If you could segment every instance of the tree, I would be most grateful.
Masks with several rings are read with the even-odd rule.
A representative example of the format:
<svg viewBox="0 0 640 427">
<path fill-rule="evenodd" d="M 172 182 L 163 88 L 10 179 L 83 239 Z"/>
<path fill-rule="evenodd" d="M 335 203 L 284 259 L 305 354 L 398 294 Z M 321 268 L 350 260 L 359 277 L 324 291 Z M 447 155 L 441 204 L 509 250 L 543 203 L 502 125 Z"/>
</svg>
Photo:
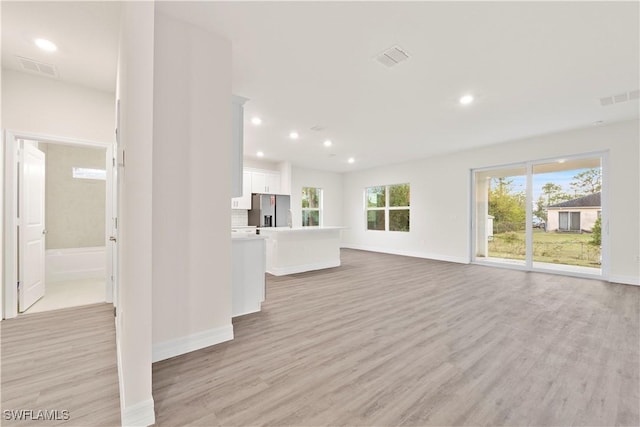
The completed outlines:
<svg viewBox="0 0 640 427">
<path fill-rule="evenodd" d="M 494 231 L 498 233 L 506 231 L 516 231 L 524 229 L 526 220 L 526 198 L 524 192 L 514 192 L 513 187 L 513 181 L 504 177 L 492 179 L 492 185 L 489 194 L 489 214 L 494 217 Z"/>
<path fill-rule="evenodd" d="M 547 219 L 547 211 L 546 207 L 547 205 L 545 199 L 543 195 L 540 195 L 538 201 L 536 202 L 536 206 L 534 212 L 533 210 L 533 215 L 545 221 L 546 223 Z"/>
<path fill-rule="evenodd" d="M 574 197 L 578 197 L 599 192 L 601 191 L 602 185 L 602 177 L 601 168 L 591 168 L 575 175 L 569 186 L 576 192 Z"/>
<path fill-rule="evenodd" d="M 573 197 L 563 191 L 562 186 L 550 182 L 543 185 L 542 190 L 547 202 L 547 206 L 572 199 Z"/>
<path fill-rule="evenodd" d="M 591 239 L 589 243 L 595 246 L 601 246 L 601 217 L 598 217 L 593 226 Z"/>
</svg>

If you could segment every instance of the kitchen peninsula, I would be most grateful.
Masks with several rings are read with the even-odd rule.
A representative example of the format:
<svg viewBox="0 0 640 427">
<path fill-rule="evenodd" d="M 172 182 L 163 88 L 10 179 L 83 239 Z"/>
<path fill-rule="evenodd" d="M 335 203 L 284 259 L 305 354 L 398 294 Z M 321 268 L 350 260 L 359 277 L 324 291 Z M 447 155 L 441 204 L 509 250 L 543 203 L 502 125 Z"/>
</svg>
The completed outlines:
<svg viewBox="0 0 640 427">
<path fill-rule="evenodd" d="M 279 276 L 340 266 L 340 238 L 341 230 L 347 228 L 339 226 L 329 226 L 319 227 L 269 227 L 259 228 L 260 235 L 266 237 L 266 271 L 272 275 Z"/>
</svg>

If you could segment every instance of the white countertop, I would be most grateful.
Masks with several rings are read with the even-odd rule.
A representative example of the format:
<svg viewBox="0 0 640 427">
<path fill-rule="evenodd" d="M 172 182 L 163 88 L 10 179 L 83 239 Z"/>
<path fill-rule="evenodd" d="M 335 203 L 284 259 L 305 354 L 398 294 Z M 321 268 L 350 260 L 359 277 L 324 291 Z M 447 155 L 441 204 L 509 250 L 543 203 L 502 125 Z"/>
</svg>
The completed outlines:
<svg viewBox="0 0 640 427">
<path fill-rule="evenodd" d="M 291 232 L 312 231 L 319 231 L 338 230 L 345 229 L 348 227 L 342 226 L 310 226 L 306 227 L 261 227 L 257 229 L 261 231 L 282 232 Z"/>
</svg>

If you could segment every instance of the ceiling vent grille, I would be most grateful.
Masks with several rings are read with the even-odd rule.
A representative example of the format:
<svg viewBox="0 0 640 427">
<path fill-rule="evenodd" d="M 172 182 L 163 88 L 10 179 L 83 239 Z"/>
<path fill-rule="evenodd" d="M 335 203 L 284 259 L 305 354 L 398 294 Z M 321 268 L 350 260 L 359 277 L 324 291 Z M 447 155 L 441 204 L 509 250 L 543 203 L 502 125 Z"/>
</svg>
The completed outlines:
<svg viewBox="0 0 640 427">
<path fill-rule="evenodd" d="M 53 78 L 58 78 L 58 73 L 55 65 L 48 64 L 30 59 L 18 56 L 17 58 L 20 64 L 22 69 L 27 72 L 41 75 Z"/>
<path fill-rule="evenodd" d="M 638 100 L 640 96 L 640 89 L 631 91 L 600 98 L 600 104 L 604 107 L 620 103 L 634 100 Z"/>
<path fill-rule="evenodd" d="M 398 46 L 394 46 L 386 50 L 377 56 L 376 60 L 386 66 L 389 67 L 395 66 L 399 63 L 409 59 L 409 55 L 403 49 Z"/>
</svg>

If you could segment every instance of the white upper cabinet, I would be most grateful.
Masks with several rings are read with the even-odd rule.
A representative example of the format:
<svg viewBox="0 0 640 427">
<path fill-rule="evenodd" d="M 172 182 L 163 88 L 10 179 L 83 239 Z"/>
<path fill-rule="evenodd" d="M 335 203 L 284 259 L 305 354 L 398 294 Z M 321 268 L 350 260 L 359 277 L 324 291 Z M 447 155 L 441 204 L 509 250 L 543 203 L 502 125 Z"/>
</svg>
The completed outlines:
<svg viewBox="0 0 640 427">
<path fill-rule="evenodd" d="M 251 209 L 251 196 L 252 190 L 251 185 L 252 179 L 251 172 L 245 171 L 243 173 L 243 184 L 242 197 L 232 198 L 231 205 L 232 209 L 238 209 L 247 210 Z"/>
<path fill-rule="evenodd" d="M 260 172 L 251 172 L 251 193 L 267 193 L 266 188 L 267 188 L 266 179 L 266 173 Z"/>
<path fill-rule="evenodd" d="M 243 126 L 244 122 L 243 117 L 243 106 L 247 99 L 233 94 L 232 99 L 232 157 L 231 161 L 232 177 L 231 184 L 232 182 L 231 195 L 233 197 L 242 197 L 243 181 Z"/>
<path fill-rule="evenodd" d="M 281 177 L 280 173 L 267 173 L 266 176 L 267 193 L 280 194 L 281 188 Z"/>
<path fill-rule="evenodd" d="M 253 193 L 276 194 L 280 194 L 281 188 L 280 177 L 280 173 L 276 172 L 272 172 L 264 171 L 265 172 L 251 171 L 251 192 Z"/>
</svg>

